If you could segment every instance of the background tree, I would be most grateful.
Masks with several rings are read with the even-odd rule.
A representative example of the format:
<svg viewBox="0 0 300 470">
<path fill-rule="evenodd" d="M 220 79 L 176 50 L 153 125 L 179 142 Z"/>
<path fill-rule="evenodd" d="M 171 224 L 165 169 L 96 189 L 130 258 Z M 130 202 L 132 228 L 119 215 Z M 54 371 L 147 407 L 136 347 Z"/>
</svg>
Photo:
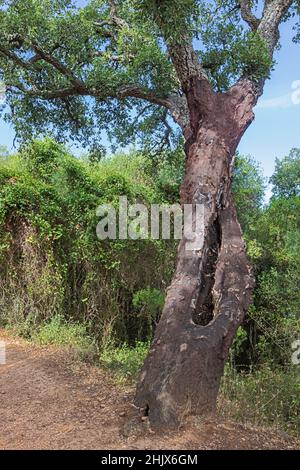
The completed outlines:
<svg viewBox="0 0 300 470">
<path fill-rule="evenodd" d="M 292 148 L 288 156 L 281 160 L 277 159 L 276 160 L 275 172 L 269 181 L 273 184 L 273 196 L 276 198 L 281 197 L 285 197 L 300 196 L 300 149 L 296 148 Z"/>
<path fill-rule="evenodd" d="M 256 195 L 260 193 L 259 188 L 259 172 L 257 175 L 257 164 L 247 165 L 252 161 L 242 157 L 237 159 L 237 166 L 247 171 L 240 171 L 238 167 L 234 182 L 235 199 L 241 219 L 247 246 L 247 251 L 252 263 L 256 280 L 256 287 L 254 293 L 254 301 L 246 320 L 243 324 L 243 340 L 234 359 L 236 366 L 247 370 L 258 364 L 263 365 L 267 364 L 273 368 L 279 367 L 286 371 L 290 367 L 291 344 L 299 336 L 299 322 L 300 300 L 298 292 L 295 288 L 299 283 L 300 226 L 299 210 L 298 171 L 300 159 L 299 149 L 294 148 L 290 152 L 289 156 L 277 161 L 275 171 L 270 180 L 273 184 L 273 195 L 268 203 L 255 205 Z"/>
<path fill-rule="evenodd" d="M 238 154 L 235 160 L 235 164 L 233 176 L 233 186 L 234 200 L 238 210 L 239 220 L 242 226 L 243 232 L 251 230 L 253 223 L 260 214 L 262 207 L 265 193 L 266 183 L 261 169 L 258 163 L 250 156 L 243 156 Z"/>
<path fill-rule="evenodd" d="M 152 425 L 177 425 L 185 414 L 191 412 L 195 414 L 214 410 L 220 381 L 230 345 L 251 301 L 253 281 L 233 201 L 231 187 L 234 155 L 241 138 L 254 117 L 253 108 L 261 94 L 273 63 L 273 54 L 279 39 L 279 24 L 299 9 L 299 3 L 292 0 L 265 0 L 260 18 L 255 14 L 257 3 L 248 1 L 144 0 L 92 0 L 82 9 L 70 0 L 23 0 L 5 1 L 1 0 L 0 62 L 1 78 L 5 80 L 10 110 L 6 117 L 14 123 L 19 138 L 26 138 L 49 131 L 56 133 L 58 139 L 79 137 L 85 143 L 94 141 L 104 129 L 112 139 L 126 144 L 136 135 L 140 141 L 163 148 L 175 139 L 168 118 L 173 117 L 185 139 L 186 169 L 181 191 L 181 202 L 204 205 L 204 243 L 198 250 L 187 251 L 185 238 L 179 244 L 176 270 L 167 297 L 151 350 L 143 368 L 137 387 L 136 404 L 148 414 Z"/>
<path fill-rule="evenodd" d="M 9 153 L 6 147 L 1 145 L 0 148 L 0 158 L 2 159 L 6 159 Z"/>
<path fill-rule="evenodd" d="M 288 363 L 290 355 L 290 344 L 299 335 L 299 315 L 300 297 L 296 287 L 299 283 L 300 223 L 299 171 L 300 157 L 299 149 L 294 148 L 290 152 L 289 156 L 277 161 L 275 171 L 271 179 L 274 185 L 273 190 L 273 196 L 268 205 L 253 225 L 250 235 L 258 248 L 258 254 L 254 262 L 257 280 L 257 284 L 251 317 L 254 321 L 250 339 L 252 344 L 257 346 L 250 354 L 250 360 L 257 360 L 261 362 L 266 359 L 281 365 Z M 268 342 L 268 336 L 272 339 L 270 347 L 265 347 Z"/>
</svg>

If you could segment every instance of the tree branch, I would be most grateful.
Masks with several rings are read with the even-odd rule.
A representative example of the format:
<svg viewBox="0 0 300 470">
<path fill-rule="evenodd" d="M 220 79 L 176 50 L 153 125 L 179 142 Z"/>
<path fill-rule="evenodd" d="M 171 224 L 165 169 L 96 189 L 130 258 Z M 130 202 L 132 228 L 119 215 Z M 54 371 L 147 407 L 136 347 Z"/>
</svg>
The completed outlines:
<svg viewBox="0 0 300 470">
<path fill-rule="evenodd" d="M 274 52 L 280 38 L 279 27 L 282 20 L 288 11 L 294 0 L 265 0 L 264 5 L 263 14 L 256 31 L 265 42 L 267 48 L 271 59 L 273 58 Z M 229 92 L 231 96 L 235 95 L 240 102 L 246 98 L 249 102 L 249 107 L 254 106 L 262 93 L 267 76 L 264 76 L 259 81 L 255 81 L 247 77 L 242 78 L 233 86 L 231 88 Z"/>
<path fill-rule="evenodd" d="M 77 86 L 72 86 L 59 89 L 49 90 L 51 89 L 39 89 L 35 87 L 26 88 L 23 84 L 7 84 L 7 91 L 14 93 L 16 89 L 23 94 L 29 96 L 47 100 L 62 99 L 74 96 L 90 96 L 103 101 L 110 98 L 124 99 L 129 98 L 135 98 L 145 100 L 152 104 L 155 104 L 164 107 L 170 111 L 174 120 L 182 129 L 185 135 L 189 132 L 189 114 L 186 99 L 178 95 L 171 95 L 167 97 L 161 97 L 155 92 L 146 88 L 141 87 L 137 85 L 130 85 L 121 87 L 113 93 L 107 94 L 103 94 L 100 90 L 85 87 L 85 90 L 79 90 Z"/>
<path fill-rule="evenodd" d="M 5 56 L 16 64 L 25 69 L 31 69 L 31 65 L 29 62 L 25 61 L 19 57 L 19 56 L 9 49 L 6 48 L 0 45 L 0 53 Z"/>
<path fill-rule="evenodd" d="M 126 86 L 118 90 L 115 97 L 122 99 L 129 97 L 139 98 L 164 107 L 170 111 L 172 116 L 174 120 L 182 129 L 185 137 L 189 136 L 190 130 L 190 122 L 188 105 L 186 97 L 175 94 L 172 94 L 166 97 L 161 97 L 154 91 L 134 85 L 130 86 Z"/>
<path fill-rule="evenodd" d="M 27 61 L 26 61 L 19 57 L 16 53 L 9 49 L 5 47 L 0 45 L 0 53 L 5 56 L 9 59 L 14 63 L 24 69 L 34 71 L 33 66 L 37 61 L 41 60 L 45 61 L 51 65 L 69 80 L 73 86 L 70 88 L 64 88 L 64 94 L 68 90 L 72 90 L 73 95 L 76 88 L 78 94 L 83 94 L 87 93 L 87 89 L 84 83 L 74 75 L 72 71 L 67 67 L 60 62 L 51 54 L 46 52 L 37 44 L 33 44 L 32 47 L 37 54 Z M 53 93 L 61 94 L 63 90 L 59 90 Z M 40 90 L 31 90 L 35 93 L 40 93 Z M 45 97 L 52 92 L 45 91 Z"/>
<path fill-rule="evenodd" d="M 108 2 L 110 9 L 110 16 L 113 23 L 114 24 L 119 28 L 121 29 L 128 26 L 127 22 L 119 16 L 117 12 L 117 8 L 114 0 L 109 0 Z"/>
<path fill-rule="evenodd" d="M 161 96 L 156 90 L 152 90 L 135 84 L 130 84 L 122 86 L 111 92 L 104 92 L 100 89 L 95 88 L 88 85 L 74 74 L 72 70 L 56 58 L 53 53 L 58 47 L 56 44 L 51 52 L 47 52 L 38 43 L 34 43 L 30 46 L 36 54 L 28 60 L 21 59 L 13 50 L 6 47 L 0 46 L 0 54 L 4 55 L 16 65 L 31 72 L 35 72 L 35 65 L 38 61 L 43 60 L 54 67 L 63 76 L 68 79 L 71 85 L 56 89 L 42 89 L 31 85 L 30 80 L 28 89 L 23 83 L 11 83 L 7 84 L 8 90 L 15 93 L 18 91 L 25 95 L 39 98 L 47 100 L 62 99 L 73 96 L 91 96 L 98 100 L 104 101 L 105 99 L 116 98 L 118 99 L 133 98 L 141 99 L 168 109 L 171 113 L 175 121 L 182 129 L 185 135 L 189 135 L 190 130 L 188 104 L 185 96 L 174 94 L 167 96 Z M 195 73 L 199 73 L 199 67 L 198 60 L 191 45 L 180 46 L 180 43 L 174 47 L 179 49 L 179 57 L 184 52 L 187 63 L 186 69 L 188 74 L 191 74 L 190 62 L 189 55 L 194 63 Z M 128 24 L 120 18 L 117 14 L 116 6 L 114 1 L 110 1 L 111 15 L 112 21 L 119 28 L 123 27 Z M 118 62 L 121 58 L 112 55 L 111 60 Z"/>
<path fill-rule="evenodd" d="M 153 10 L 154 16 L 154 20 L 160 30 L 166 44 L 170 58 L 173 64 L 185 98 L 184 105 L 187 110 L 183 115 L 184 117 L 182 122 L 182 115 L 176 111 L 172 115 L 178 116 L 178 120 L 183 130 L 186 141 L 196 135 L 200 121 L 208 110 L 214 91 L 207 75 L 203 67 L 200 63 L 192 43 L 192 39 L 185 26 L 179 27 L 177 32 L 178 36 L 174 38 L 172 33 L 170 33 L 169 8 L 172 2 L 171 0 L 154 0 L 154 5 Z M 186 116 L 188 116 L 188 124 L 186 124 Z"/>
<path fill-rule="evenodd" d="M 168 107 L 169 103 L 168 98 L 160 97 L 156 92 L 138 85 L 125 85 L 116 90 L 114 97 L 119 99 L 123 99 L 128 97 L 139 98 L 150 102 L 156 104 L 166 107 Z"/>
<path fill-rule="evenodd" d="M 77 87 L 68 87 L 60 89 L 52 90 L 32 88 L 31 89 L 27 88 L 20 84 L 14 84 L 10 85 L 7 85 L 7 91 L 15 92 L 14 87 L 18 90 L 23 94 L 28 96 L 42 98 L 40 99 L 50 100 L 69 97 L 74 96 L 80 96 L 78 95 L 84 96 L 84 93 L 79 93 Z M 86 95 L 90 95 L 87 92 Z"/>
<path fill-rule="evenodd" d="M 283 18 L 288 11 L 294 0 L 265 0 L 264 4 L 264 8 L 263 15 L 257 30 L 266 43 L 271 57 L 273 57 L 274 50 L 277 45 L 279 38 L 279 26 Z"/>
<path fill-rule="evenodd" d="M 161 151 L 165 146 L 170 146 L 170 137 L 172 133 L 172 129 L 167 119 L 168 119 L 168 109 L 166 109 L 163 114 L 162 121 L 165 127 L 165 131 L 161 147 Z"/>
<path fill-rule="evenodd" d="M 154 19 L 158 26 L 163 36 L 167 46 L 169 54 L 184 92 L 186 93 L 189 88 L 191 80 L 196 77 L 199 79 L 209 81 L 205 71 L 199 62 L 198 57 L 193 47 L 192 40 L 187 32 L 183 32 L 179 38 L 175 40 L 169 38 L 168 27 L 165 21 L 164 15 L 160 13 L 162 11 L 161 6 L 161 0 L 155 0 L 156 11 L 155 9 Z"/>
<path fill-rule="evenodd" d="M 186 38 L 186 42 L 182 41 L 175 44 L 168 44 L 168 50 L 177 74 L 178 78 L 181 83 L 182 87 L 184 91 L 188 90 L 191 80 L 191 79 L 196 77 L 208 81 L 208 78 L 205 71 L 199 62 L 196 52 L 195 52 L 191 42 L 188 42 Z"/>
<path fill-rule="evenodd" d="M 248 0 L 239 0 L 240 7 L 241 13 L 243 19 L 249 26 L 253 31 L 255 31 L 259 28 L 260 20 L 253 14 L 251 10 L 250 1 Z"/>
<path fill-rule="evenodd" d="M 44 51 L 38 44 L 34 43 L 32 47 L 33 47 L 34 51 L 40 56 L 40 58 L 44 60 L 51 65 L 62 74 L 69 79 L 73 86 L 77 88 L 79 92 L 84 92 L 86 91 L 86 87 L 83 81 L 82 81 L 74 75 L 70 68 L 69 68 L 64 65 L 59 61 L 51 54 Z"/>
</svg>

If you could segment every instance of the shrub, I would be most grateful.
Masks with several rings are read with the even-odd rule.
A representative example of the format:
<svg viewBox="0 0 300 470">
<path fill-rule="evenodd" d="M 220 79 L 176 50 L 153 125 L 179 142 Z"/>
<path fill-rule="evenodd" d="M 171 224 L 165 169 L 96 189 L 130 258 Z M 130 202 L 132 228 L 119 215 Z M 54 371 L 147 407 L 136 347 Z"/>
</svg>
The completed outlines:
<svg viewBox="0 0 300 470">
<path fill-rule="evenodd" d="M 72 156 L 60 145 L 51 140 L 35 141 L 17 155 L 0 160 L 0 321 L 2 325 L 18 326 L 25 336 L 58 314 L 74 322 L 88 323 L 90 333 L 102 348 L 112 337 L 118 346 L 126 342 L 133 346 L 137 340 L 146 340 L 152 333 L 152 326 L 145 317 L 136 315 L 133 298 L 136 293 L 148 288 L 160 292 L 169 281 L 173 271 L 175 255 L 175 242 L 146 239 L 134 242 L 130 240 L 98 240 L 96 236 L 97 217 L 96 208 L 105 202 L 118 203 L 119 195 L 127 195 L 129 202 L 142 202 L 146 205 L 165 202 L 161 190 L 157 189 L 153 177 L 144 168 L 145 157 L 141 154 L 120 155 L 92 164 Z"/>
<path fill-rule="evenodd" d="M 84 354 L 92 352 L 93 348 L 93 343 L 87 332 L 87 327 L 83 324 L 71 322 L 67 322 L 61 315 L 54 315 L 49 322 L 45 323 L 34 332 L 31 334 L 31 339 L 38 344 L 43 345 L 49 345 L 64 346 L 70 347 Z"/>
<path fill-rule="evenodd" d="M 123 383 L 127 381 L 131 381 L 136 379 L 145 359 L 149 349 L 149 343 L 137 342 L 133 348 L 125 344 L 122 347 L 116 348 L 111 347 L 104 350 L 103 351 L 100 356 L 100 361 L 102 365 L 113 373 L 117 379 L 118 382 Z"/>
<path fill-rule="evenodd" d="M 133 296 L 133 305 L 137 313 L 137 318 L 140 318 L 142 320 L 141 327 L 146 327 L 147 334 L 151 338 L 154 331 L 155 326 L 159 319 L 162 309 L 164 305 L 165 295 L 161 290 L 148 288 L 137 291 Z"/>
<path fill-rule="evenodd" d="M 300 370 L 296 368 L 287 370 L 279 369 L 272 370 L 268 365 L 253 369 L 250 373 L 237 373 L 234 368 L 228 365 L 225 370 L 221 388 L 221 394 L 219 400 L 220 409 L 222 413 L 227 414 L 239 421 L 246 422 L 252 422 L 258 425 L 273 425 L 282 427 L 291 432 L 300 436 L 300 417 L 299 413 L 300 405 Z"/>
</svg>

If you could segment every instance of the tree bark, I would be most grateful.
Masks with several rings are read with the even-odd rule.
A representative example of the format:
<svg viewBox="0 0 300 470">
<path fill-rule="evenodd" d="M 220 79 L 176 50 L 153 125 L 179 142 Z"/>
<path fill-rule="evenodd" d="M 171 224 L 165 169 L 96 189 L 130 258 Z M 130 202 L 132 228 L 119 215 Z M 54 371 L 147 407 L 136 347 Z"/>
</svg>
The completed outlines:
<svg viewBox="0 0 300 470">
<path fill-rule="evenodd" d="M 186 250 L 187 239 L 183 238 L 179 245 L 176 270 L 168 291 L 164 308 L 149 354 L 142 369 L 137 386 L 135 404 L 147 413 L 152 427 L 178 426 L 186 415 L 207 413 L 215 411 L 217 397 L 226 359 L 237 328 L 242 322 L 251 301 L 254 283 L 248 263 L 243 239 L 232 197 L 231 184 L 233 160 L 237 145 L 246 129 L 253 119 L 252 109 L 257 98 L 250 82 L 241 82 L 226 94 L 216 94 L 207 88 L 197 93 L 197 86 L 192 85 L 193 95 L 188 96 L 191 130 L 186 143 L 186 174 L 181 190 L 181 204 L 204 204 L 204 242 L 201 248 L 194 251 Z M 203 100 L 203 93 L 206 93 L 206 109 L 198 114 L 199 99 Z"/>
</svg>

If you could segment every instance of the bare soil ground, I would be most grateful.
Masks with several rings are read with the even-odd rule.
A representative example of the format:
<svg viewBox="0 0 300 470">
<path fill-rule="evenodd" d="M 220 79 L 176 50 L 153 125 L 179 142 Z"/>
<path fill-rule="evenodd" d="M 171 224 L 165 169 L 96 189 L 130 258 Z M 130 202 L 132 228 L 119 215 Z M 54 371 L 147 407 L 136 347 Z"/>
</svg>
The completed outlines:
<svg viewBox="0 0 300 470">
<path fill-rule="evenodd" d="M 300 449 L 300 440 L 289 437 L 286 433 L 271 429 L 258 428 L 216 418 L 198 419 L 173 432 L 161 434 L 152 432 L 149 428 L 147 421 L 143 421 L 132 405 L 133 389 L 117 386 L 109 375 L 100 369 L 76 361 L 71 353 L 53 348 L 43 348 L 34 346 L 22 340 L 13 338 L 0 329 L 0 340 L 5 340 L 7 347 L 7 363 L 0 366 L 0 449 L 161 449 L 205 449 Z"/>
</svg>

